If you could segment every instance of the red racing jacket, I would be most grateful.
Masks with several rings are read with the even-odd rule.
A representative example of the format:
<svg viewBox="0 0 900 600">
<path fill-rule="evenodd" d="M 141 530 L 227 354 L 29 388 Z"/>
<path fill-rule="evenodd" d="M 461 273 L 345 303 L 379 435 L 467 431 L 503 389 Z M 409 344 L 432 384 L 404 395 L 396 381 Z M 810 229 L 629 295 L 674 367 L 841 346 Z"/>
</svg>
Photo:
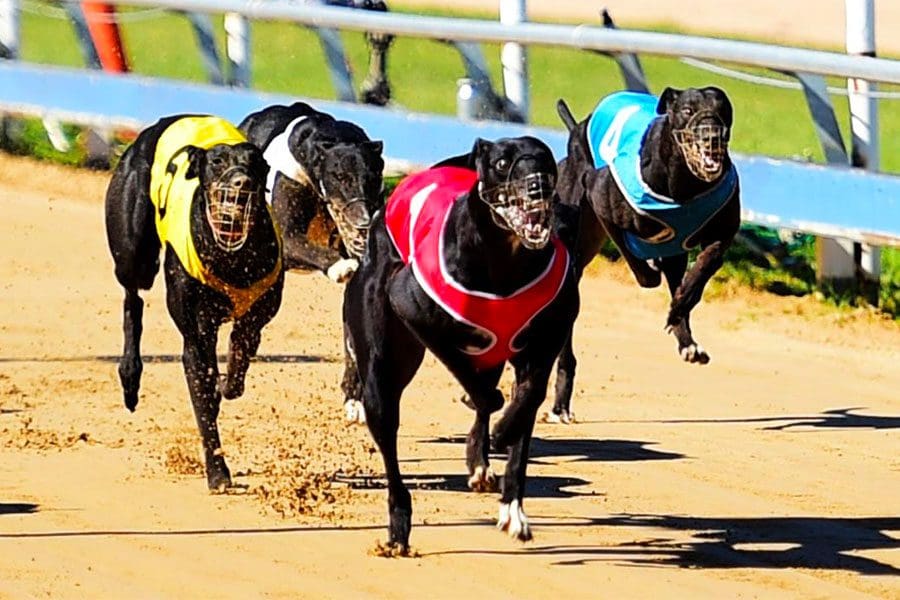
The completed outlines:
<svg viewBox="0 0 900 600">
<path fill-rule="evenodd" d="M 490 342 L 486 348 L 462 348 L 479 371 L 500 365 L 523 349 L 513 345 L 516 336 L 528 326 L 532 319 L 556 298 L 565 280 L 569 264 L 569 253 L 556 235 L 551 237 L 554 253 L 546 268 L 538 277 L 507 296 L 467 289 L 450 275 L 445 262 L 443 237 L 450 211 L 456 200 L 471 189 L 477 181 L 476 172 L 457 167 L 438 167 L 408 176 L 396 188 L 386 203 L 385 220 L 387 230 L 404 263 L 411 266 L 415 278 L 427 295 L 456 320 L 478 330 L 489 338 Z"/>
</svg>

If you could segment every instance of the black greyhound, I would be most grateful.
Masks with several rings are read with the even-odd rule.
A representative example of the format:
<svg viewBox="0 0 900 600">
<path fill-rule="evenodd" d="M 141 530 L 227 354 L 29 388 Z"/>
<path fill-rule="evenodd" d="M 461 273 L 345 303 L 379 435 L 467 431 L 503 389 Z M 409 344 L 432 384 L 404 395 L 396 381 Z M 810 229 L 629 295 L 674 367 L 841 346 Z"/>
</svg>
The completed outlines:
<svg viewBox="0 0 900 600">
<path fill-rule="evenodd" d="M 691 310 L 700 301 L 705 284 L 723 264 L 723 256 L 741 225 L 738 176 L 727 151 L 734 110 L 725 92 L 713 86 L 700 89 L 676 90 L 668 87 L 659 98 L 645 94 L 622 92 L 604 98 L 589 117 L 577 124 L 562 99 L 558 102 L 559 115 L 569 130 L 568 155 L 560 164 L 557 191 L 561 204 L 582 209 L 575 271 L 580 279 L 584 267 L 597 255 L 607 236 L 615 243 L 642 287 L 658 287 L 664 274 L 672 298 L 665 329 L 675 335 L 679 355 L 689 363 L 707 364 L 710 356 L 692 337 L 689 319 Z M 559 360 L 554 408 L 547 416 L 550 421 L 570 422 L 572 415 L 570 405 L 576 364 L 570 333 Z M 692 269 L 687 270 L 690 249 L 701 247 Z"/>
<path fill-rule="evenodd" d="M 274 221 L 262 196 L 268 168 L 259 149 L 247 141 L 233 125 L 214 117 L 178 115 L 166 117 L 141 132 L 133 144 L 126 150 L 112 177 L 106 195 L 106 230 L 118 281 L 125 290 L 124 313 L 125 347 L 118 367 L 127 409 L 134 411 L 137 405 L 142 367 L 140 352 L 143 306 L 139 290 L 149 290 L 160 267 L 160 246 L 165 243 L 165 274 L 168 310 L 183 338 L 183 365 L 204 450 L 208 487 L 219 492 L 231 485 L 231 478 L 221 450 L 217 422 L 222 395 L 229 400 L 242 395 L 248 363 L 259 347 L 261 330 L 278 312 L 282 293 L 281 242 Z M 222 323 L 234 319 L 229 347 L 227 375 L 219 380 L 216 351 L 217 333 Z"/>
<path fill-rule="evenodd" d="M 345 281 L 354 271 L 363 252 L 371 216 L 383 203 L 383 145 L 381 141 L 372 141 L 356 124 L 336 119 L 300 101 L 290 106 L 271 106 L 246 117 L 239 127 L 251 141 L 261 148 L 270 167 L 267 185 L 267 200 L 272 206 L 284 238 L 285 269 L 318 269 L 337 282 Z"/>
<path fill-rule="evenodd" d="M 578 291 L 566 246 L 552 233 L 552 194 L 557 168 L 548 146 L 533 137 L 519 137 L 490 142 L 478 139 L 470 153 L 408 177 L 397 186 L 385 208 L 375 218 L 361 266 L 345 287 L 344 319 L 348 337 L 348 351 L 355 356 L 368 427 L 381 452 L 388 480 L 389 543 L 407 550 L 411 524 L 411 497 L 400 476 L 396 446 L 401 394 L 419 368 L 426 348 L 436 355 L 461 384 L 477 416 L 468 437 L 466 453 L 470 488 L 484 492 L 497 483 L 488 463 L 490 414 L 503 408 L 504 398 L 497 386 L 507 359 L 514 366 L 516 382 L 509 406 L 494 427 L 489 439 L 496 448 L 509 449 L 498 526 L 519 540 L 531 539 L 530 527 L 522 507 L 530 440 L 538 409 L 545 396 L 552 365 L 578 312 Z"/>
</svg>

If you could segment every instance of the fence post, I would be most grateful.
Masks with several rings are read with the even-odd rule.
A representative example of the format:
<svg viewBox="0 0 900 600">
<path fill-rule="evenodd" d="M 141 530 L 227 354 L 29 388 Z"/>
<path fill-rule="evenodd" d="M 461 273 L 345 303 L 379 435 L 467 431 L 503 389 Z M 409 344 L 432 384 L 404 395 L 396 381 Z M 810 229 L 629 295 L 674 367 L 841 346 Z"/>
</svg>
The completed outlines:
<svg viewBox="0 0 900 600">
<path fill-rule="evenodd" d="M 19 45 L 19 27 L 20 23 L 19 6 L 18 0 L 0 0 L 0 59 L 12 59 L 18 57 Z"/>
<path fill-rule="evenodd" d="M 0 0 L 0 59 L 13 59 L 18 56 L 19 48 L 19 26 L 20 20 L 18 0 Z M 11 119 L 0 113 L 0 147 L 5 146 L 8 142 Z"/>
<path fill-rule="evenodd" d="M 851 164 L 856 167 L 877 171 L 880 165 L 877 99 L 868 93 L 875 90 L 875 84 L 864 80 L 851 78 L 847 80 L 852 136 Z M 875 48 L 875 29 L 874 0 L 846 0 L 846 40 L 847 52 L 851 54 L 874 57 L 876 53 Z M 873 304 L 877 304 L 880 273 L 880 247 L 859 243 L 854 253 L 859 257 L 860 277 L 864 294 Z"/>
<path fill-rule="evenodd" d="M 226 13 L 224 19 L 224 28 L 226 32 L 226 50 L 229 66 L 229 84 L 234 87 L 249 88 L 251 79 L 250 58 L 250 29 L 249 20 L 241 14 L 233 13 Z"/>
<path fill-rule="evenodd" d="M 863 296 L 870 304 L 877 305 L 879 293 L 880 263 L 880 248 L 852 241 L 826 238 L 816 238 L 817 281 L 820 286 L 830 287 L 839 292 L 851 290 Z M 878 170 L 878 153 L 877 108 L 876 100 L 869 95 L 869 91 L 874 89 L 874 85 L 864 80 L 847 78 L 852 137 L 850 163 L 854 167 Z M 849 54 L 875 56 L 874 35 L 874 0 L 845 0 L 846 18 L 846 49 Z"/>
<path fill-rule="evenodd" d="M 211 18 L 206 14 L 194 12 L 186 12 L 185 15 L 188 19 L 194 32 L 203 63 L 206 70 L 209 82 L 214 85 L 225 85 L 225 79 L 219 54 L 216 47 L 214 27 Z"/>
<path fill-rule="evenodd" d="M 501 60 L 503 68 L 503 76 L 505 95 L 518 112 L 524 122 L 529 122 L 529 103 L 527 61 L 527 52 L 525 47 L 518 43 L 509 42 L 502 45 Z M 515 24 L 527 22 L 526 5 L 526 0 L 500 0 L 499 14 L 501 24 Z"/>
</svg>

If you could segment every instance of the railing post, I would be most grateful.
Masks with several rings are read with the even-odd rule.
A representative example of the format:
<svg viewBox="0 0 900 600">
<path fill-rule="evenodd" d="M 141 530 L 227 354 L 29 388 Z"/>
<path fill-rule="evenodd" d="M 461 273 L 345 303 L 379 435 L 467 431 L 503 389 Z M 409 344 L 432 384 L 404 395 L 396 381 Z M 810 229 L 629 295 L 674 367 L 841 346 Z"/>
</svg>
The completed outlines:
<svg viewBox="0 0 900 600">
<path fill-rule="evenodd" d="M 0 0 L 0 59 L 13 59 L 18 56 L 19 48 L 19 37 L 20 19 L 19 4 L 18 0 Z M 8 142 L 11 119 L 4 115 L 0 115 L 0 147 L 5 146 Z"/>
<path fill-rule="evenodd" d="M 19 4 L 18 0 L 0 0 L 0 59 L 12 59 L 18 57 L 19 45 L 19 37 L 20 19 Z"/>
<path fill-rule="evenodd" d="M 503 76 L 505 95 L 518 112 L 524 122 L 529 122 L 529 103 L 527 61 L 527 49 L 520 44 L 509 42 L 503 45 L 501 53 L 501 61 L 503 68 Z M 515 24 L 527 22 L 526 5 L 526 0 L 500 0 L 500 23 L 505 24 Z"/>
<path fill-rule="evenodd" d="M 222 65 L 215 41 L 215 34 L 212 20 L 206 13 L 188 12 L 184 14 L 188 19 L 194 32 L 209 82 L 214 85 L 224 85 L 225 79 L 222 70 Z"/>
<path fill-rule="evenodd" d="M 877 171 L 880 167 L 877 99 L 868 93 L 875 90 L 875 84 L 864 80 L 851 78 L 847 80 L 852 136 L 851 164 L 856 167 Z M 846 0 L 846 40 L 847 52 L 851 54 L 874 57 L 875 53 L 874 0 Z M 880 273 L 880 247 L 861 244 L 855 250 L 855 254 L 859 256 L 860 277 L 864 294 L 872 303 L 877 304 Z"/>
<path fill-rule="evenodd" d="M 880 262 L 880 248 L 847 240 L 824 238 L 816 238 L 817 281 L 820 287 L 829 287 L 838 292 L 852 291 L 863 296 L 870 304 L 877 305 L 879 294 Z M 851 78 L 847 80 L 852 136 L 850 162 L 851 166 L 873 170 L 878 170 L 877 101 L 869 95 L 869 91 L 874 89 L 874 85 L 864 80 Z M 875 56 L 874 35 L 874 0 L 845 0 L 846 16 L 846 47 L 848 54 Z"/>
<path fill-rule="evenodd" d="M 226 32 L 226 49 L 229 66 L 229 84 L 234 87 L 250 88 L 251 79 L 250 56 L 250 29 L 249 20 L 241 14 L 233 13 L 226 13 L 224 19 L 224 28 Z"/>
</svg>

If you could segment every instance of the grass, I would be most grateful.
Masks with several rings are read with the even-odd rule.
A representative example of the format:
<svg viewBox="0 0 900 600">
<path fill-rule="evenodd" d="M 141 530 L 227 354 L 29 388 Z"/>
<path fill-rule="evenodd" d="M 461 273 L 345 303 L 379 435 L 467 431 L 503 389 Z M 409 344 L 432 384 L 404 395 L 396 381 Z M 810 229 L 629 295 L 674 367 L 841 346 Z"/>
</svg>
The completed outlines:
<svg viewBox="0 0 900 600">
<path fill-rule="evenodd" d="M 735 106 L 736 120 L 733 148 L 740 152 L 823 161 L 823 155 L 801 92 L 761 86 L 709 73 L 670 58 L 641 56 L 650 87 L 659 93 L 666 85 L 677 87 L 715 85 L 727 90 Z M 555 109 L 556 98 L 565 97 L 577 118 L 587 114 L 602 95 L 621 89 L 622 81 L 614 61 L 594 53 L 550 47 L 529 48 L 532 123 L 561 128 Z M 306 28 L 282 22 L 255 22 L 252 28 L 253 86 L 258 89 L 312 98 L 335 99 L 335 93 L 317 36 Z M 454 114 L 456 110 L 456 81 L 465 74 L 458 53 L 447 44 L 416 38 L 397 38 L 389 55 L 389 73 L 396 105 L 415 111 Z M 141 74 L 197 81 L 206 79 L 192 30 L 185 17 L 167 12 L 123 24 L 122 33 L 133 71 Z M 790 247 L 795 264 L 760 264 L 760 258 L 738 244 L 719 276 L 740 280 L 751 286 L 783 293 L 807 293 L 815 289 L 811 237 Z M 23 60 L 76 67 L 85 64 L 73 29 L 68 21 L 26 12 L 22 16 L 21 48 Z M 13 149 L 71 163 L 84 159 L 79 147 L 67 155 L 52 150 L 38 122 L 28 121 L 13 139 Z M 900 316 L 900 252 L 884 249 L 881 308 Z M 348 32 L 342 34 L 348 59 L 358 85 L 366 70 L 368 54 L 362 33 Z M 900 136 L 881 135 L 882 170 L 900 173 Z M 900 104 L 883 100 L 878 106 L 882 133 L 900 129 Z M 499 45 L 486 43 L 483 48 L 495 89 L 502 90 Z M 843 136 L 848 139 L 849 120 L 846 97 L 833 97 Z M 220 17 L 215 17 L 218 50 L 224 56 L 224 35 Z M 856 298 L 833 296 L 835 303 L 856 303 Z M 656 29 L 678 33 L 677 29 L 665 26 Z M 70 127 L 66 132 L 74 139 L 78 132 Z M 433 14 L 450 15 L 448 11 L 429 11 Z"/>
</svg>

